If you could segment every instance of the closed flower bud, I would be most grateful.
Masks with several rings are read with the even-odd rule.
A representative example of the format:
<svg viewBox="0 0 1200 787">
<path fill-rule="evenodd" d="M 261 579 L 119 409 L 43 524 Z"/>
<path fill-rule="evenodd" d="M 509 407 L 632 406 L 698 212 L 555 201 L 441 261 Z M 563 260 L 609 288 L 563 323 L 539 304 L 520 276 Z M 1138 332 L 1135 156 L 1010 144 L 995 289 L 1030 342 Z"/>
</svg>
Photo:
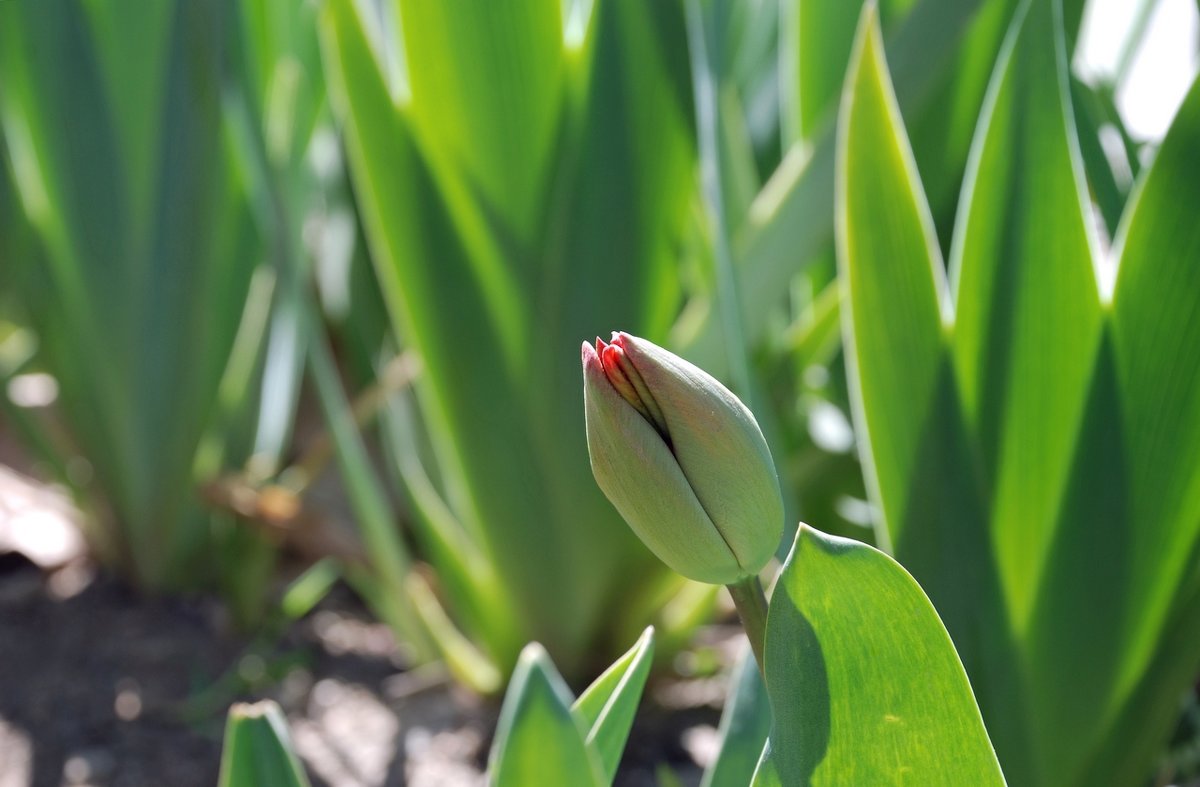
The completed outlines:
<svg viewBox="0 0 1200 787">
<path fill-rule="evenodd" d="M 586 427 L 592 470 L 601 489 L 641 539 L 668 566 L 690 579 L 715 584 L 731 584 L 759 572 L 773 555 L 782 536 L 783 508 L 779 484 L 766 442 L 752 414 L 730 391 L 706 372 L 650 342 L 622 333 L 614 333 L 611 343 L 583 344 Z"/>
</svg>

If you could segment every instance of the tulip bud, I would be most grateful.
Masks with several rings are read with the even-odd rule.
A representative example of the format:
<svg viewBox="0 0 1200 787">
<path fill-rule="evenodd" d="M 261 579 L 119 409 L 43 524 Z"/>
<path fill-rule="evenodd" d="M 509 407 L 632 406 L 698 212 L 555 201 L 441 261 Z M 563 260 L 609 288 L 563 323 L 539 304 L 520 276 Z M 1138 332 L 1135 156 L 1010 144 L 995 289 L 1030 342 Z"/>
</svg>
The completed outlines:
<svg viewBox="0 0 1200 787">
<path fill-rule="evenodd" d="M 782 536 L 783 508 L 779 484 L 766 442 L 752 414 L 727 388 L 701 369 L 650 342 L 624 333 L 614 333 L 611 343 L 582 344 L 587 439 L 593 472 L 600 488 L 650 550 L 675 571 L 696 581 L 728 585 L 758 573 L 773 555 Z"/>
</svg>

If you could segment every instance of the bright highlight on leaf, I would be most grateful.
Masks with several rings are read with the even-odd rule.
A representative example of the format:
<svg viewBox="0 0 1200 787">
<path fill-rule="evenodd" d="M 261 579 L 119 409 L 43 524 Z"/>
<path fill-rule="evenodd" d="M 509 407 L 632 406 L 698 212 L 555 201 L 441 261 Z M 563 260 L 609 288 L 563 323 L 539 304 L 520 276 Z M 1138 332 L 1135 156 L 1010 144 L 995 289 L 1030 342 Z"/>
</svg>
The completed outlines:
<svg viewBox="0 0 1200 787">
<path fill-rule="evenodd" d="M 1200 578 L 1195 570 L 1200 541 L 1200 398 L 1195 395 L 1200 353 L 1194 294 L 1200 291 L 1200 230 L 1186 212 L 1197 203 L 1200 89 L 1194 87 L 1123 219 L 1116 289 L 1109 302 L 1102 280 L 1067 94 L 1065 40 L 1057 1 L 1023 2 L 998 61 L 973 146 L 952 247 L 948 285 L 873 21 L 865 21 L 844 97 L 837 202 L 840 271 L 849 306 L 843 313 L 857 423 L 864 434 L 864 461 L 881 515 L 879 537 L 925 587 L 958 646 L 1006 773 L 1015 785 L 1135 784 L 1144 778 L 1177 713 L 1174 704 L 1200 667 Z"/>
</svg>

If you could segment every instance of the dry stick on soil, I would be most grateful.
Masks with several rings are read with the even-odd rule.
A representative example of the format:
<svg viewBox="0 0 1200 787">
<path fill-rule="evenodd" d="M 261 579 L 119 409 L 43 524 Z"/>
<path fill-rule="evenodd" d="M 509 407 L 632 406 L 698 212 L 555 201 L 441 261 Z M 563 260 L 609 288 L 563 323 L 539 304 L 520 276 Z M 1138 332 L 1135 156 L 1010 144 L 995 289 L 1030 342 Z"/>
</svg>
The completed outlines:
<svg viewBox="0 0 1200 787">
<path fill-rule="evenodd" d="M 320 474 L 333 456 L 333 444 L 330 432 L 324 429 L 310 444 L 298 460 L 279 473 L 279 477 L 288 479 L 288 483 L 259 484 L 245 471 L 220 477 L 201 486 L 201 495 L 210 505 L 228 511 L 265 532 L 272 540 L 282 543 L 303 557 L 315 559 L 330 556 L 355 564 L 365 564 L 366 557 L 361 544 L 327 517 L 305 507 L 302 498 L 304 491 Z M 389 361 L 383 368 L 377 380 L 361 392 L 351 405 L 352 418 L 360 431 L 372 423 L 392 395 L 402 392 L 419 376 L 422 367 L 420 359 L 413 351 L 404 351 Z"/>
</svg>

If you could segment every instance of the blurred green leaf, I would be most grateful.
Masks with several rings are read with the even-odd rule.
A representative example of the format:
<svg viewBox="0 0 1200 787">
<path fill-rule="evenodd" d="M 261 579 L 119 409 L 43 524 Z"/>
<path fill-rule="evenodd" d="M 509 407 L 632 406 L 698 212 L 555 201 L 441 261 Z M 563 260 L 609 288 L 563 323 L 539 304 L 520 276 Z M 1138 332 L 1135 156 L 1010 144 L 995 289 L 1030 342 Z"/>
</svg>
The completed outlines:
<svg viewBox="0 0 1200 787">
<path fill-rule="evenodd" d="M 510 669 L 521 641 L 541 640 L 572 675 L 613 647 L 603 640 L 614 600 L 654 580 L 662 571 L 600 496 L 587 465 L 579 394 L 578 341 L 618 327 L 660 338 L 676 314 L 679 290 L 673 267 L 693 190 L 694 150 L 682 14 L 674 4 L 608 0 L 583 5 L 563 31 L 558 2 L 524 2 L 480 15 L 400 3 L 400 37 L 366 17 L 369 12 L 346 0 L 334 0 L 323 11 L 323 47 L 332 99 L 345 128 L 349 161 L 373 258 L 398 342 L 420 354 L 425 372 L 416 384 L 415 417 L 406 422 L 425 433 L 406 442 L 436 447 L 423 463 L 401 461 L 403 481 L 417 513 L 417 537 L 443 581 L 454 617 L 504 671 Z M 397 70 L 389 63 L 400 52 L 406 63 Z M 462 41 L 474 42 L 471 56 L 463 56 Z"/>
<path fill-rule="evenodd" d="M 784 28 L 780 43 L 780 59 L 790 67 L 790 73 L 785 72 L 781 83 L 785 135 L 789 143 L 811 139 L 827 126 L 843 84 L 855 32 L 864 2 L 847 2 L 843 0 L 787 0 L 783 4 Z M 891 20 L 903 17 L 913 4 L 913 0 L 883 0 L 875 5 L 885 29 Z"/>
<path fill-rule="evenodd" d="M 1115 233 L 1132 184 L 1128 176 L 1123 172 L 1119 173 L 1113 170 L 1120 165 L 1130 170 L 1128 157 L 1118 164 L 1110 163 L 1108 154 L 1104 149 L 1102 137 L 1107 123 L 1111 120 L 1104 111 L 1104 101 L 1100 91 L 1072 77 L 1070 89 L 1079 137 L 1080 151 L 1091 197 L 1102 217 L 1108 237 L 1112 237 Z"/>
<path fill-rule="evenodd" d="M 931 785 L 1001 785 L 1005 783 L 962 666 L 934 608 L 913 578 L 885 554 L 858 542 L 826 536 L 802 524 L 792 552 L 776 584 L 768 615 L 766 645 L 766 680 L 774 715 L 770 758 L 785 784 L 877 784 L 909 782 Z"/>
<path fill-rule="evenodd" d="M 230 708 L 222 754 L 218 787 L 308 787 L 309 782 L 302 767 L 293 750 L 285 719 L 279 706 L 271 700 L 250 705 L 239 703 Z"/>
<path fill-rule="evenodd" d="M 736 661 L 730 681 L 730 692 L 723 711 L 718 731 L 720 747 L 716 760 L 706 771 L 701 783 L 702 787 L 743 787 L 751 782 L 770 730 L 772 721 L 770 703 L 758 667 L 751 650 L 747 644 Z"/>
<path fill-rule="evenodd" d="M 428 651 L 428 638 L 411 608 L 404 600 L 407 576 L 411 569 L 411 557 L 395 526 L 386 493 L 379 482 L 340 385 L 333 359 L 323 337 L 316 334 L 314 326 L 310 325 L 307 339 L 313 380 L 324 416 L 332 437 L 338 464 L 347 485 L 346 493 L 357 520 L 365 547 L 374 557 L 374 564 L 385 593 L 393 599 L 396 613 L 389 622 L 397 624 L 406 641 L 422 656 Z"/>
<path fill-rule="evenodd" d="M 197 450 L 213 418 L 218 390 L 242 315 L 259 250 L 221 111 L 221 60 L 228 27 L 218 0 L 166 3 L 135 13 L 132 3 L 80 4 L 55 0 L 44 3 L 5 3 L 0 10 L 0 112 L 23 210 L 46 256 L 46 277 L 27 280 L 44 368 L 56 377 L 60 391 L 57 407 L 95 477 L 83 494 L 99 525 L 91 534 L 101 554 L 150 587 L 184 586 L 264 560 L 262 544 L 214 524 L 195 496 Z M 220 436 L 235 455 L 245 449 L 231 431 Z M 210 560 L 224 544 L 226 560 Z"/>
<path fill-rule="evenodd" d="M 827 122 L 821 133 L 812 136 L 808 147 L 793 147 L 752 205 L 746 222 L 739 228 L 733 244 L 743 314 L 756 318 L 745 324 L 746 339 L 753 343 L 761 337 L 767 325 L 765 304 L 774 302 L 800 267 L 818 255 L 829 243 L 833 229 L 833 206 L 835 141 L 832 124 Z M 929 104 L 945 71 L 947 57 L 957 50 L 984 0 L 918 0 L 890 34 L 894 73 L 901 90 L 899 99 L 908 112 L 942 111 L 942 107 Z M 708 347 L 716 326 L 705 324 L 689 341 L 689 345 Z M 701 363 L 713 366 L 706 357 Z"/>
<path fill-rule="evenodd" d="M 470 369 L 449 363 L 457 352 L 462 358 L 474 353 L 467 348 L 495 347 L 477 302 L 456 236 L 444 213 L 434 208 L 440 201 L 413 140 L 407 114 L 395 110 L 359 14 L 350 2 L 333 2 L 326 5 L 323 28 L 327 73 L 335 102 L 342 102 L 341 111 L 357 118 L 346 130 L 346 148 L 363 198 L 360 203 L 365 224 L 376 229 L 369 237 L 383 293 L 393 316 L 406 315 L 406 336 L 420 323 L 436 324 L 442 303 L 461 304 L 454 310 L 456 327 L 439 338 L 439 345 L 422 353 L 427 376 L 449 379 L 444 383 L 460 400 L 483 395 L 485 391 L 471 391 L 458 377 L 473 372 L 503 380 L 496 352 L 481 352 Z M 483 585 L 479 575 L 464 568 L 457 570 L 437 552 L 433 554 L 456 610 L 470 628 L 479 633 L 493 654 L 518 647 L 520 638 L 512 619 L 501 611 L 508 605 L 502 587 Z M 470 530 L 459 537 L 445 531 L 475 522 L 425 514 L 423 521 L 440 543 L 480 537 Z M 502 427 L 492 431 L 479 422 L 470 428 L 497 443 L 509 436 Z M 453 400 L 431 411 L 431 432 L 443 434 L 441 411 L 452 404 L 469 409 Z M 424 265 L 425 259 L 443 258 L 440 267 Z M 432 213 L 430 222 L 422 220 L 425 212 Z M 408 178 L 391 176 L 408 171 Z M 496 613 L 485 612 L 489 606 L 498 608 Z M 380 259 L 396 261 L 392 264 L 380 264 Z M 412 493 L 419 506 L 422 498 Z"/>
<path fill-rule="evenodd" d="M 415 0 L 400 0 L 398 4 L 402 24 L 415 127 L 430 143 L 430 150 L 447 158 L 446 166 L 462 173 L 467 188 L 478 193 L 486 211 L 503 217 L 520 242 L 532 242 L 541 222 L 558 144 L 568 70 L 563 41 L 562 0 L 526 0 L 481 4 L 466 0 L 431 3 Z"/>
<path fill-rule="evenodd" d="M 333 558 L 324 558 L 306 569 L 303 573 L 289 584 L 280 601 L 280 607 L 285 616 L 293 620 L 299 620 L 315 608 L 326 596 L 341 576 L 341 571 Z"/>
</svg>

